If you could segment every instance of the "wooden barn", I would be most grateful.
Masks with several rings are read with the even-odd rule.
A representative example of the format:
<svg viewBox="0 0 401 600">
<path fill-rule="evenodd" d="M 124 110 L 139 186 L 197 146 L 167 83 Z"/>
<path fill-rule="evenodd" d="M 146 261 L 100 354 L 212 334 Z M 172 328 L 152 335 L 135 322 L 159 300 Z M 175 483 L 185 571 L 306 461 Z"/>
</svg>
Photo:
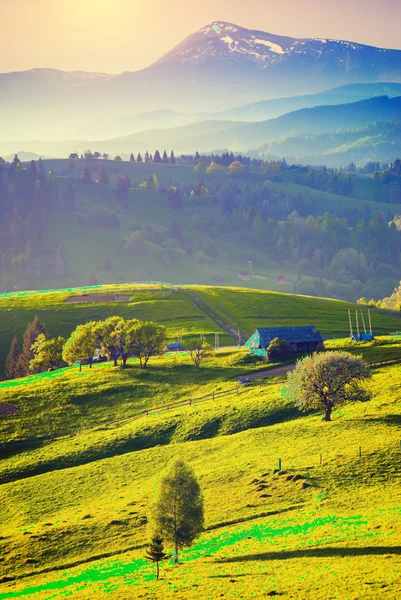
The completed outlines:
<svg viewBox="0 0 401 600">
<path fill-rule="evenodd" d="M 288 342 L 294 352 L 303 352 L 307 353 L 315 351 L 319 345 L 323 343 L 324 339 L 320 332 L 313 326 L 300 326 L 298 327 L 259 328 L 258 328 L 245 344 L 251 351 L 255 353 L 266 350 L 274 339 L 284 340 Z"/>
</svg>

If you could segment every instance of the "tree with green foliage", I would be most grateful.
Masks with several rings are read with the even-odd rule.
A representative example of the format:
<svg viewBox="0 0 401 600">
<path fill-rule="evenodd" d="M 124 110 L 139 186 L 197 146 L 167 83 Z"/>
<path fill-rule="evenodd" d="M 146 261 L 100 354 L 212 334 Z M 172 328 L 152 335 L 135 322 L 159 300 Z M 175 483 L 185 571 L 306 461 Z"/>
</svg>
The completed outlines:
<svg viewBox="0 0 401 600">
<path fill-rule="evenodd" d="M 355 356 L 344 351 L 334 351 L 313 354 L 298 361 L 295 369 L 287 375 L 287 383 L 283 393 L 294 401 L 301 411 L 324 408 L 324 421 L 331 421 L 332 409 L 350 401 L 367 401 L 371 396 L 362 386 L 365 381 L 371 377 L 369 367 L 360 356 Z"/>
<path fill-rule="evenodd" d="M 217 163 L 213 160 L 210 165 L 206 170 L 206 174 L 211 175 L 224 174 L 226 170 L 222 165 Z"/>
<path fill-rule="evenodd" d="M 17 377 L 22 377 L 29 374 L 29 366 L 31 361 L 34 357 L 34 353 L 32 347 L 41 333 L 42 334 L 46 335 L 46 328 L 45 324 L 41 322 L 38 316 L 35 316 L 34 320 L 28 324 L 27 328 L 24 334 L 22 349 L 15 371 Z"/>
<path fill-rule="evenodd" d="M 196 477 L 191 467 L 181 460 L 174 460 L 168 467 L 166 472 L 161 478 L 157 489 L 157 493 L 150 520 L 154 528 L 166 541 L 174 546 L 174 562 L 178 564 L 179 550 L 185 547 L 190 547 L 203 530 L 204 526 L 204 510 L 202 493 Z"/>
<path fill-rule="evenodd" d="M 162 161 L 159 150 L 156 150 L 154 157 L 154 162 L 157 163 L 161 163 Z"/>
<path fill-rule="evenodd" d="M 271 361 L 277 359 L 284 358 L 288 357 L 291 353 L 291 347 L 289 343 L 285 340 L 281 340 L 278 338 L 274 338 L 271 342 L 266 352 L 267 359 Z"/>
<path fill-rule="evenodd" d="M 161 353 L 166 341 L 166 329 L 161 325 L 151 322 L 145 322 L 139 321 L 132 327 L 132 343 L 131 345 L 133 354 L 139 359 L 141 368 L 146 368 L 149 360 L 153 356 Z"/>
<path fill-rule="evenodd" d="M 98 322 L 92 321 L 85 324 L 79 325 L 77 327 L 66 342 L 63 351 L 63 360 L 67 362 L 68 364 L 73 365 L 79 362 L 81 368 L 82 361 L 87 361 L 89 365 L 89 368 L 92 368 L 93 360 L 97 350 L 98 344 L 98 331 L 97 333 Z"/>
<path fill-rule="evenodd" d="M 98 176 L 96 180 L 96 182 L 100 184 L 107 185 L 109 184 L 109 178 L 106 171 L 105 166 L 102 164 L 100 167 Z"/>
<path fill-rule="evenodd" d="M 190 344 L 186 345 L 185 349 L 189 354 L 197 369 L 200 368 L 201 363 L 206 357 L 210 355 L 212 351 L 212 347 L 207 343 L 200 339 Z"/>
<path fill-rule="evenodd" d="M 135 162 L 135 158 L 133 153 L 131 153 L 130 156 L 130 162 Z"/>
<path fill-rule="evenodd" d="M 163 539 L 159 534 L 155 533 L 152 537 L 145 557 L 150 561 L 156 564 L 156 580 L 160 579 L 159 578 L 160 570 L 159 566 L 160 562 L 168 560 L 172 555 L 167 555 L 164 551 Z"/>
<path fill-rule="evenodd" d="M 120 155 L 116 155 L 114 158 L 115 161 L 122 161 L 122 159 Z"/>
<path fill-rule="evenodd" d="M 87 183 L 93 182 L 92 181 L 92 177 L 88 167 L 86 165 L 83 170 L 80 178 L 82 182 Z"/>
<path fill-rule="evenodd" d="M 129 355 L 133 353 L 134 348 L 136 327 L 140 323 L 136 318 L 131 320 L 121 320 L 115 327 L 112 335 L 114 342 L 119 349 L 119 356 L 120 356 L 123 368 L 125 368 Z"/>
<path fill-rule="evenodd" d="M 163 157 L 162 156 L 162 161 L 164 164 L 168 164 L 169 160 L 166 150 L 164 150 Z"/>
<path fill-rule="evenodd" d="M 110 361 L 114 361 L 114 366 L 117 366 L 117 361 L 120 354 L 120 339 L 117 337 L 116 332 L 124 328 L 126 324 L 125 320 L 122 317 L 114 316 L 98 323 L 97 332 L 99 343 L 99 348 L 102 354 L 106 356 Z"/>
<path fill-rule="evenodd" d="M 20 349 L 17 338 L 15 335 L 10 346 L 10 350 L 6 360 L 5 371 L 5 379 L 9 380 L 13 379 L 17 376 L 16 369 L 18 362 L 20 354 Z"/>
<path fill-rule="evenodd" d="M 140 153 L 138 153 L 137 160 L 138 163 L 142 163 L 143 161 L 143 159 Z"/>
<path fill-rule="evenodd" d="M 39 373 L 47 371 L 52 371 L 66 366 L 66 362 L 64 361 L 62 356 L 65 343 L 65 339 L 59 336 L 48 340 L 44 334 L 40 334 L 35 342 L 32 346 L 34 357 L 30 362 L 29 369 L 31 373 Z"/>
<path fill-rule="evenodd" d="M 175 165 L 176 163 L 176 159 L 174 153 L 173 149 L 170 154 L 169 163 Z"/>
</svg>

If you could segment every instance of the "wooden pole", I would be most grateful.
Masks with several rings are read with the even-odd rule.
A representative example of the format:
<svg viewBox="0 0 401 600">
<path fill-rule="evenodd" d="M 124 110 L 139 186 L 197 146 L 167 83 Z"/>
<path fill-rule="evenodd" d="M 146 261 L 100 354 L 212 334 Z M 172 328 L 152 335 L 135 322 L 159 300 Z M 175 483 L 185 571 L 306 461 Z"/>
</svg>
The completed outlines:
<svg viewBox="0 0 401 600">
<path fill-rule="evenodd" d="M 323 463 L 323 456 L 321 452 L 320 457 L 320 465 L 324 464 Z"/>
<path fill-rule="evenodd" d="M 360 335 L 359 330 L 359 323 L 358 316 L 358 312 L 356 309 L 356 323 L 357 333 L 358 339 Z"/>
<path fill-rule="evenodd" d="M 361 309 L 361 313 L 362 321 L 365 335 L 367 333 L 366 330 L 365 322 L 364 317 L 362 310 Z"/>
<path fill-rule="evenodd" d="M 353 335 L 352 322 L 350 309 L 348 309 L 349 322 L 350 328 L 350 336 L 352 339 Z"/>
<path fill-rule="evenodd" d="M 360 445 L 359 447 L 359 457 L 363 456 L 362 455 L 362 449 Z"/>
<path fill-rule="evenodd" d="M 280 457 L 278 460 L 278 468 L 281 472 L 282 468 L 282 461 Z"/>
<path fill-rule="evenodd" d="M 369 323 L 370 331 L 370 333 L 373 337 L 372 330 L 371 317 L 371 313 L 369 309 L 368 311 Z"/>
</svg>

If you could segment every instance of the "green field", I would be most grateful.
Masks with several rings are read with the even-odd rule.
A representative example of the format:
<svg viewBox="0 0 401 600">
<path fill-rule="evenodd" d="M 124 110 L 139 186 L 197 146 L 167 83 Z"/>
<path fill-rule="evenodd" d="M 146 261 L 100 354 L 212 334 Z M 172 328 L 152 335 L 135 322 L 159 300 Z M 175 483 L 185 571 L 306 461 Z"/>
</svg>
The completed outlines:
<svg viewBox="0 0 401 600">
<path fill-rule="evenodd" d="M 65 437 L 27 442 L 17 450 L 6 445 L 0 467 L 0 541 L 2 572 L 1 598 L 61 599 L 196 598 L 204 600 L 222 596 L 229 598 L 356 598 L 399 597 L 401 559 L 399 523 L 401 511 L 399 434 L 401 374 L 400 366 L 376 368 L 369 386 L 374 397 L 368 403 L 348 405 L 333 413 L 333 423 L 323 423 L 319 414 L 301 414 L 281 395 L 282 381 L 273 378 L 242 393 L 152 415 L 151 408 L 181 397 L 199 397 L 214 390 L 232 390 L 238 375 L 253 368 L 243 364 L 243 352 L 227 351 L 214 354 L 197 373 L 185 357 L 152 360 L 148 373 L 143 373 L 134 361 L 126 371 L 103 364 L 80 372 L 75 368 L 0 385 L 0 401 L 17 406 L 22 412 L 1 422 L 2 440 L 58 433 L 65 426 Z M 180 566 L 168 563 L 162 567 L 162 579 L 155 583 L 153 569 L 144 558 L 147 531 L 146 522 L 158 475 L 171 457 L 182 457 L 193 466 L 205 494 L 206 530 L 192 548 L 183 552 Z M 401 347 L 398 339 L 379 339 L 377 343 L 354 346 L 369 360 L 396 356 Z M 113 422 L 148 406 L 150 415 L 112 426 Z M 272 473 L 281 457 L 284 474 Z M 296 483 L 286 478 L 293 474 L 301 476 Z M 339 341 L 329 343 L 329 348 L 341 346 Z"/>
<path fill-rule="evenodd" d="M 220 332 L 220 345 L 225 346 L 235 344 L 239 328 L 243 343 L 257 327 L 315 325 L 327 339 L 342 337 L 349 335 L 347 310 L 361 310 L 358 306 L 340 301 L 280 293 L 232 288 L 195 286 L 180 287 L 126 284 L 47 292 L 5 294 L 0 296 L 0 374 L 3 369 L 12 338 L 17 335 L 20 342 L 27 325 L 37 314 L 46 325 L 50 336 L 62 335 L 67 338 L 78 324 L 93 320 L 101 320 L 113 315 L 159 322 L 166 326 L 170 341 L 176 340 L 178 331 L 182 329 L 184 340 L 204 333 L 208 342 L 214 345 L 214 333 Z M 374 332 L 378 335 L 388 334 L 401 328 L 399 314 L 372 309 L 372 321 Z M 78 303 L 74 304 L 65 302 L 69 297 L 86 293 L 113 295 L 117 292 L 129 295 L 131 299 L 129 303 L 105 302 Z M 186 290 L 193 293 L 201 302 L 200 308 L 185 294 Z"/>
</svg>

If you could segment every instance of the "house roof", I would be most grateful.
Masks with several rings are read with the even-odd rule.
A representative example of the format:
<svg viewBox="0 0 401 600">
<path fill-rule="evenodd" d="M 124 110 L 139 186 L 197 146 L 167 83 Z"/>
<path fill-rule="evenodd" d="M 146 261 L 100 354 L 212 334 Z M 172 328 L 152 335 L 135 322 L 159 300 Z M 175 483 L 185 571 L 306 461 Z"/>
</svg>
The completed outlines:
<svg viewBox="0 0 401 600">
<path fill-rule="evenodd" d="M 273 339 L 278 338 L 281 340 L 285 340 L 291 344 L 295 343 L 310 342 L 323 342 L 324 339 L 320 332 L 313 326 L 301 326 L 297 327 L 265 328 L 258 328 L 256 331 L 259 335 L 261 347 L 268 347 Z"/>
</svg>

